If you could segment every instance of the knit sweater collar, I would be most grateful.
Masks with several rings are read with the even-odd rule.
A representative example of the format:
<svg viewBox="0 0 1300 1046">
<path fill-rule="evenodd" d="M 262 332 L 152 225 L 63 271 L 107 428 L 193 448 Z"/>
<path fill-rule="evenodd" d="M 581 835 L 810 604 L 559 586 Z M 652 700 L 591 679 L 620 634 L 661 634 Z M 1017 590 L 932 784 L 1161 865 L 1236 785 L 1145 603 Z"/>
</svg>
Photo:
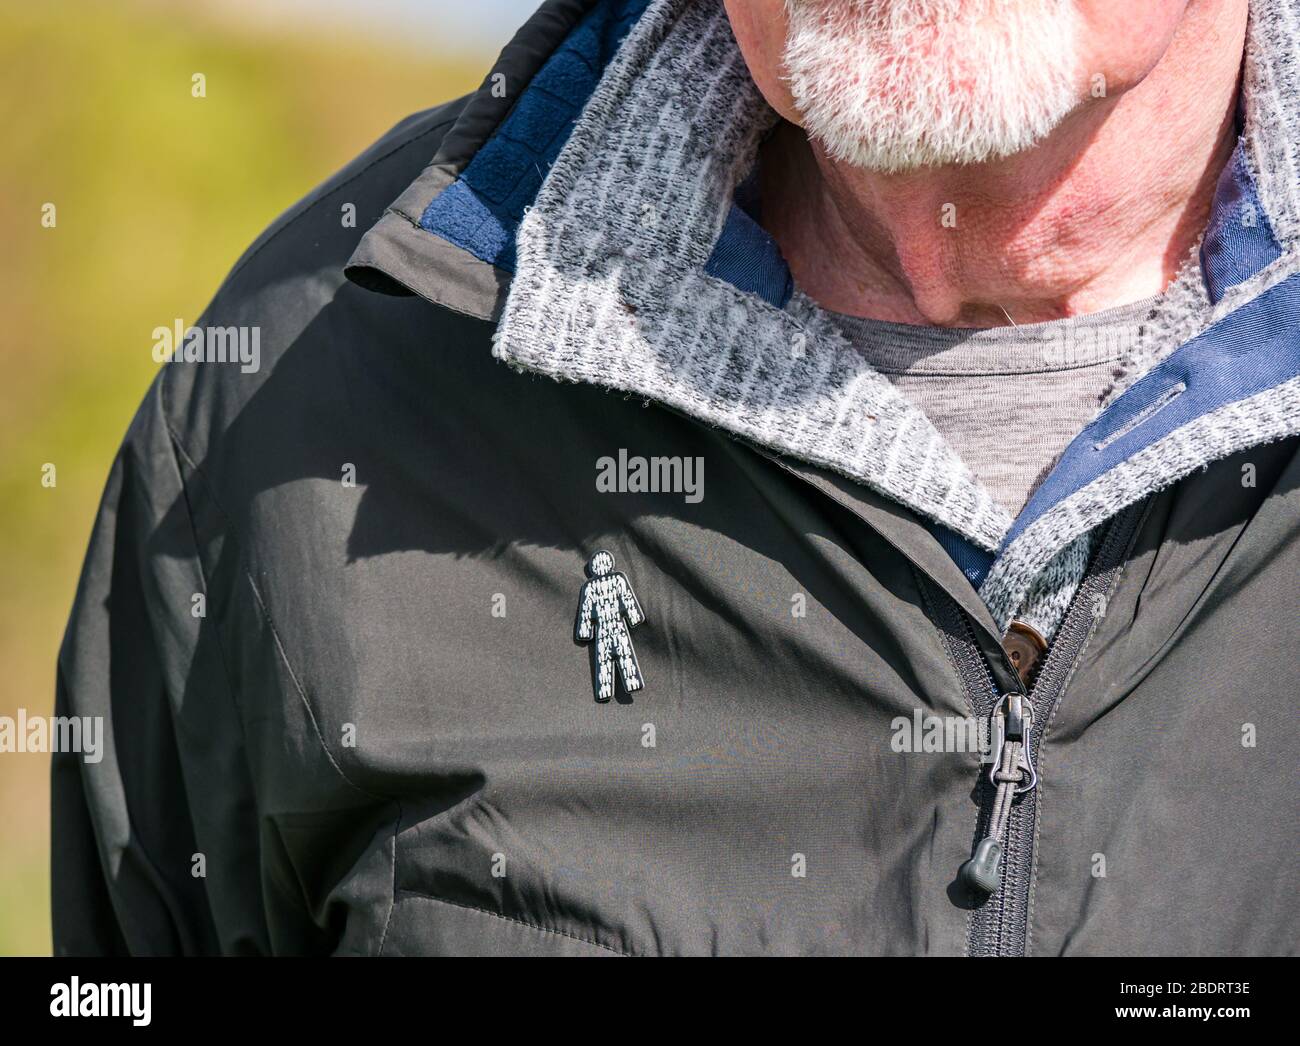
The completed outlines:
<svg viewBox="0 0 1300 1046">
<path fill-rule="evenodd" d="M 998 556 L 980 591 L 997 619 L 1005 624 L 1049 560 L 1122 508 L 1227 453 L 1300 431 L 1300 356 L 1288 317 L 1300 309 L 1295 243 L 1300 236 L 1292 144 L 1277 138 L 1279 120 L 1294 111 L 1294 95 L 1271 91 L 1255 106 L 1229 172 L 1260 192 L 1268 218 L 1253 259 L 1187 266 L 1150 325 L 1150 335 L 1130 356 L 1108 407 L 1067 451 L 1063 465 L 1015 521 L 1008 516 L 921 413 L 851 348 L 834 321 L 797 290 L 782 307 L 709 272 L 710 257 L 731 214 L 735 188 L 752 165 L 759 141 L 776 119 L 749 77 L 719 0 L 653 0 L 608 67 L 518 230 L 516 268 L 493 351 L 503 361 L 559 379 L 593 383 L 654 400 L 755 443 L 848 476 Z M 1295 42 L 1295 12 L 1289 4 L 1258 6 L 1247 51 L 1246 86 L 1287 73 L 1275 54 Z M 1236 212 L 1220 207 L 1206 243 L 1234 243 Z M 1224 393 L 1224 352 L 1234 354 L 1252 379 Z M 1273 341 L 1255 344 L 1255 357 L 1240 348 L 1264 323 Z M 1272 162 L 1266 174 L 1251 169 L 1262 157 Z"/>
<path fill-rule="evenodd" d="M 494 349 L 499 358 L 557 378 L 592 382 L 654 399 L 772 449 L 836 470 L 949 527 L 984 549 L 996 549 L 1012 522 L 925 418 L 855 352 L 830 318 L 798 292 L 782 310 L 704 271 L 729 211 L 736 186 L 752 163 L 760 137 L 776 120 L 746 70 L 720 2 L 659 0 L 642 17 L 608 70 L 518 232 L 518 264 Z"/>
</svg>

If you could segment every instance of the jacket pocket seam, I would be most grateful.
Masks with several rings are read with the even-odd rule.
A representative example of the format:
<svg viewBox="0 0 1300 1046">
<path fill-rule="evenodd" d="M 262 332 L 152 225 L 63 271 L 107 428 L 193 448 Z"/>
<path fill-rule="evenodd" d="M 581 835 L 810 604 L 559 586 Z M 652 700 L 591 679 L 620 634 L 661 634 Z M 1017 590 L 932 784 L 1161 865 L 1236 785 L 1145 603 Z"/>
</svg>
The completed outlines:
<svg viewBox="0 0 1300 1046">
<path fill-rule="evenodd" d="M 407 889 L 395 889 L 394 900 L 401 896 L 407 896 L 475 912 L 529 928 L 537 932 L 565 937 L 603 950 L 622 957 L 634 957 L 633 953 L 622 950 L 590 938 L 583 937 L 565 930 L 546 926 L 479 906 L 454 901 L 422 891 Z"/>
</svg>

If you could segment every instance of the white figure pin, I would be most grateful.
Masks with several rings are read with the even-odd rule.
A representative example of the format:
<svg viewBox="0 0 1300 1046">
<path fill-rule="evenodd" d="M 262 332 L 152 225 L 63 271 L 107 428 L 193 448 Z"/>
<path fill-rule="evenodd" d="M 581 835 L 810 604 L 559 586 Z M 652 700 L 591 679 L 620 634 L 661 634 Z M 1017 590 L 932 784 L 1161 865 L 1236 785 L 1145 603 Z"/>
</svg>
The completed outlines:
<svg viewBox="0 0 1300 1046">
<path fill-rule="evenodd" d="M 625 692 L 630 694 L 643 688 L 644 684 L 629 630 L 646 619 L 625 574 L 614 571 L 615 558 L 609 551 L 601 550 L 593 554 L 585 568 L 589 578 L 581 590 L 574 636 L 579 643 L 594 641 L 593 685 L 597 702 L 607 702 L 615 695 L 615 672 L 620 677 Z"/>
</svg>

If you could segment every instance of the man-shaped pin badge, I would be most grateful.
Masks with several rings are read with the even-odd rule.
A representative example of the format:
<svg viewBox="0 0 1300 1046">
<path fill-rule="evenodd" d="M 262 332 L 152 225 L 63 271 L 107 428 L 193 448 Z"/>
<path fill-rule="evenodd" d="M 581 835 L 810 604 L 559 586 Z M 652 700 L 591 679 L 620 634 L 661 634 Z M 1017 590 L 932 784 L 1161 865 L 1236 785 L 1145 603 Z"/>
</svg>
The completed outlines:
<svg viewBox="0 0 1300 1046">
<path fill-rule="evenodd" d="M 593 681 L 596 702 L 606 703 L 614 696 L 616 669 L 626 693 L 630 694 L 643 688 L 644 684 L 629 630 L 646 619 L 625 574 L 614 571 L 615 557 L 608 551 L 600 550 L 593 554 L 585 568 L 589 578 L 581 590 L 574 636 L 580 644 L 594 640 Z"/>
</svg>

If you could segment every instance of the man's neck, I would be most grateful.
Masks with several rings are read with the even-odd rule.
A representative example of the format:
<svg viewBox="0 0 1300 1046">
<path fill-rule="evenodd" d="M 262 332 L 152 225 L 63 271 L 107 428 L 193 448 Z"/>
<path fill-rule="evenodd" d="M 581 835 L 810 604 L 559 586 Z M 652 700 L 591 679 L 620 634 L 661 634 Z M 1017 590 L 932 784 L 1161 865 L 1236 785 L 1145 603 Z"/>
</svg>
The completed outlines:
<svg viewBox="0 0 1300 1046">
<path fill-rule="evenodd" d="M 829 310 L 863 317 L 934 326 L 983 326 L 1044 321 L 1105 309 L 1155 295 L 1168 285 L 1205 227 L 1216 180 L 1232 149 L 1234 108 L 1244 36 L 1244 4 L 1192 4 L 1160 63 L 1141 82 L 1114 100 L 1102 98 L 1071 116 L 1037 147 L 1021 155 L 982 164 L 886 175 L 834 163 L 794 125 L 783 124 L 761 149 L 763 222 L 780 246 L 801 289 Z"/>
</svg>

